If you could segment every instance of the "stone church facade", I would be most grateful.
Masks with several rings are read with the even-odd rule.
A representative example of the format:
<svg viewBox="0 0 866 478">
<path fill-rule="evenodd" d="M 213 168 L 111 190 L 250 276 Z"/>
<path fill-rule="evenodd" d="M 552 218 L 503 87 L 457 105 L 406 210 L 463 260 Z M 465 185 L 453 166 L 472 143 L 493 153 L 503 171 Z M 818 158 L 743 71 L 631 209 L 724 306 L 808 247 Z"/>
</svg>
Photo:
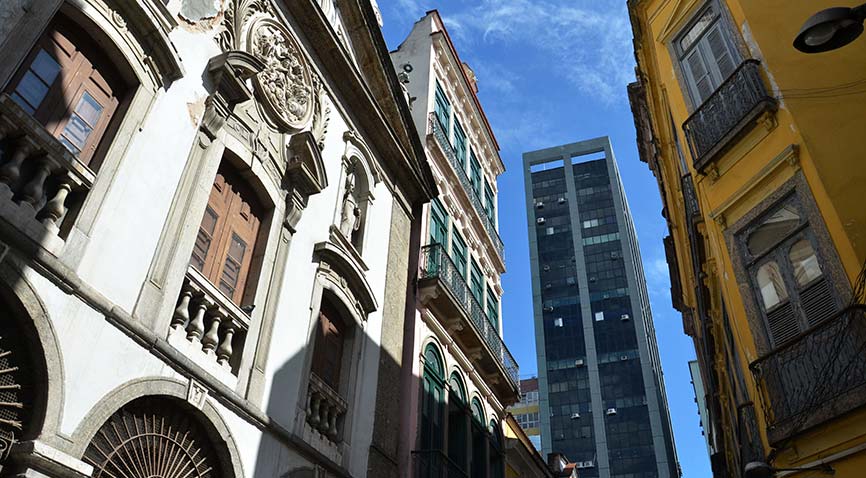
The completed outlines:
<svg viewBox="0 0 866 478">
<path fill-rule="evenodd" d="M 0 456 L 0 476 L 43 477 L 399 477 L 399 422 L 392 411 L 399 400 L 404 323 L 413 320 L 423 205 L 438 193 L 407 103 L 382 37 L 377 6 L 365 0 L 13 0 L 0 3 Z"/>
</svg>

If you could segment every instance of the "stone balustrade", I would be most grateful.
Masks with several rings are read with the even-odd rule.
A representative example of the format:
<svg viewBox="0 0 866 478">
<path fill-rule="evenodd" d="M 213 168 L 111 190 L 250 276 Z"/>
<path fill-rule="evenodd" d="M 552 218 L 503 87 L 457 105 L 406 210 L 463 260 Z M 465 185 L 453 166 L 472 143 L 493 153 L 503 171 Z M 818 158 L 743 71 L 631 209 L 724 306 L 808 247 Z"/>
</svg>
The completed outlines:
<svg viewBox="0 0 866 478">
<path fill-rule="evenodd" d="M 46 237 L 46 229 L 51 237 L 57 237 L 67 213 L 73 206 L 81 203 L 92 186 L 95 175 L 71 153 L 37 121 L 4 93 L 0 97 L 0 214 L 39 243 Z"/>
<path fill-rule="evenodd" d="M 193 353 L 193 358 L 203 359 L 205 368 L 211 368 L 215 366 L 236 376 L 248 328 L 249 318 L 240 308 L 219 292 L 195 268 L 189 267 L 171 322 L 169 335 L 174 338 L 183 337 L 187 343 L 185 348 Z"/>
<path fill-rule="evenodd" d="M 347 403 L 340 395 L 315 374 L 311 372 L 307 396 L 307 405 L 306 420 L 309 425 L 332 442 L 336 443 L 341 441 L 341 430 L 343 418 L 347 411 Z"/>
</svg>

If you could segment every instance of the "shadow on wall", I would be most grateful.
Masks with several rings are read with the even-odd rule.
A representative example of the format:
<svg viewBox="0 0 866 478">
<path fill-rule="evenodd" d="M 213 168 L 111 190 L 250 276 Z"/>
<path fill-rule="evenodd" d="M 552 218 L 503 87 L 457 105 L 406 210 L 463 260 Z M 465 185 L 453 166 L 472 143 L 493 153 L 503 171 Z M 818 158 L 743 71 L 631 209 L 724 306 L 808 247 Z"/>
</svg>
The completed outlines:
<svg viewBox="0 0 866 478">
<path fill-rule="evenodd" d="M 290 432 L 293 442 L 283 443 L 274 435 L 266 434 L 259 447 L 254 476 L 276 476 L 288 478 L 317 478 L 327 476 L 361 476 L 371 473 L 378 477 L 387 478 L 401 476 L 397 467 L 402 392 L 400 363 L 368 335 L 358 310 L 352 310 L 333 293 L 326 289 L 322 294 L 320 305 L 313 306 L 310 322 L 297 323 L 297 332 L 307 334 L 307 345 L 274 372 L 265 412 L 277 422 L 291 426 Z M 417 377 L 412 377 L 412 386 L 420 386 Z M 382 454 L 386 457 L 386 467 L 382 468 Z M 298 452 L 287 451 L 286 446 Z M 367 469 L 360 468 L 366 462 Z"/>
</svg>

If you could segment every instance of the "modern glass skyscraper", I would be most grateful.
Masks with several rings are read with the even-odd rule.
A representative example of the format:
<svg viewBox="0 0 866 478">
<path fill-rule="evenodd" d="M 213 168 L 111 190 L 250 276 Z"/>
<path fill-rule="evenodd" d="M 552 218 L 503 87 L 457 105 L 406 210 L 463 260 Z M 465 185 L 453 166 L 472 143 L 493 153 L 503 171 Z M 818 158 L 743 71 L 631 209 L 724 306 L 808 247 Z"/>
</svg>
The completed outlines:
<svg viewBox="0 0 866 478">
<path fill-rule="evenodd" d="M 679 475 L 655 334 L 637 238 L 609 139 L 605 137 L 524 153 L 524 163 L 539 380 L 542 441 L 543 453 L 560 452 L 579 464 L 581 477 L 616 478 L 673 478 Z"/>
</svg>

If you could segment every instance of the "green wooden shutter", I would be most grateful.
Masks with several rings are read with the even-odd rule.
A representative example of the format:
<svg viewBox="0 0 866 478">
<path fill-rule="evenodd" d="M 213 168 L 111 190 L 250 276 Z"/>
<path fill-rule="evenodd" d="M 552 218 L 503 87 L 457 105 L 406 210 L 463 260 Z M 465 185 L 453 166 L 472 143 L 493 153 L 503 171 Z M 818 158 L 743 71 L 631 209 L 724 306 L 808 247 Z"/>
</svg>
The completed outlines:
<svg viewBox="0 0 866 478">
<path fill-rule="evenodd" d="M 466 155 L 467 151 L 466 134 L 458 119 L 455 116 L 454 123 L 454 152 L 458 161 L 458 162 L 463 169 L 465 175 Z"/>
<path fill-rule="evenodd" d="M 467 271 L 467 244 L 460 234 L 455 229 L 452 233 L 452 241 L 451 248 L 452 258 L 461 276 L 465 279 Z"/>
<path fill-rule="evenodd" d="M 431 202 L 431 221 L 430 226 L 431 240 L 431 244 L 440 244 L 444 246 L 447 244 L 449 216 L 441 202 L 438 198 L 434 198 Z"/>
</svg>

